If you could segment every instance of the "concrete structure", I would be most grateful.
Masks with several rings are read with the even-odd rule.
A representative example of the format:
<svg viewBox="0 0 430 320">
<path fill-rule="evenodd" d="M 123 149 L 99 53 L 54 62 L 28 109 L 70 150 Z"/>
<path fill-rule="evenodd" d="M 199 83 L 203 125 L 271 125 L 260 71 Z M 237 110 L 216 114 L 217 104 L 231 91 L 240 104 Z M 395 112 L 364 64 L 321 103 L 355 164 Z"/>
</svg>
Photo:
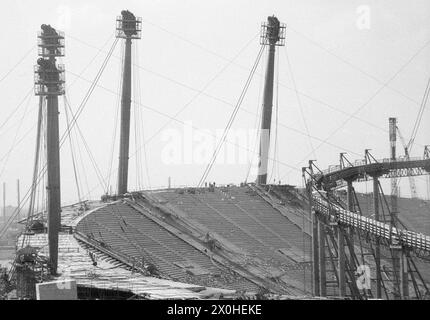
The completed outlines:
<svg viewBox="0 0 430 320">
<path fill-rule="evenodd" d="M 78 296 L 77 295 L 77 285 L 75 280 L 59 280 L 55 281 L 40 283 L 36 283 L 36 300 L 77 300 Z"/>
</svg>

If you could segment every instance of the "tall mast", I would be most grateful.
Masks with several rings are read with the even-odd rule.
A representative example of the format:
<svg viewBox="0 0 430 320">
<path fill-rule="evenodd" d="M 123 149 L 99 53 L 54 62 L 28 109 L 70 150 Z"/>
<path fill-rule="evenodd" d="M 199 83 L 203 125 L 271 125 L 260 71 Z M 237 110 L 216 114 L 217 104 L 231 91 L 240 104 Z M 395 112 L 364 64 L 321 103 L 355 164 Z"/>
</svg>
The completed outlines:
<svg viewBox="0 0 430 320">
<path fill-rule="evenodd" d="M 58 32 L 49 25 L 42 25 L 38 38 L 39 56 L 35 70 L 35 94 L 38 96 L 44 96 L 46 100 L 46 135 L 47 169 L 47 199 L 49 258 L 51 274 L 57 274 L 58 258 L 58 241 L 61 224 L 61 204 L 60 181 L 59 131 L 59 123 L 58 96 L 64 95 L 65 91 L 64 65 L 57 65 L 57 57 L 64 57 L 64 34 Z"/>
<path fill-rule="evenodd" d="M 275 56 L 276 46 L 283 46 L 285 43 L 285 26 L 283 26 L 275 16 L 270 16 L 267 23 L 262 25 L 261 44 L 270 46 L 269 48 L 265 78 L 263 108 L 261 126 L 259 157 L 257 184 L 267 184 L 268 160 L 270 144 L 270 137 L 272 113 L 274 76 Z"/>
<path fill-rule="evenodd" d="M 396 153 L 397 131 L 397 118 L 389 118 L 389 129 L 390 151 L 390 159 L 394 161 L 395 159 L 396 161 Z M 397 178 L 393 177 L 392 179 L 391 177 L 391 202 L 392 210 L 393 214 L 397 214 L 398 208 L 398 195 Z"/>
<path fill-rule="evenodd" d="M 123 73 L 122 86 L 121 111 L 120 147 L 119 154 L 118 181 L 118 196 L 127 193 L 128 183 L 128 171 L 129 149 L 130 122 L 131 102 L 131 72 L 132 60 L 131 55 L 132 39 L 141 39 L 141 19 L 134 16 L 134 14 L 128 11 L 122 11 L 120 16 L 117 19 L 116 33 L 117 38 L 125 39 L 125 47 Z"/>
</svg>

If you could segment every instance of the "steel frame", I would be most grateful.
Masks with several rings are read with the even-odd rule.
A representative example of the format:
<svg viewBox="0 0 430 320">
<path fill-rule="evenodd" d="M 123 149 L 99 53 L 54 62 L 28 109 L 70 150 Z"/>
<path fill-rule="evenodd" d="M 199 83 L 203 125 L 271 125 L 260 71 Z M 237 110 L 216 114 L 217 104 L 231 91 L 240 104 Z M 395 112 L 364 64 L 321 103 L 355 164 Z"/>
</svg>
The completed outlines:
<svg viewBox="0 0 430 320">
<path fill-rule="evenodd" d="M 313 219 L 313 290 L 315 295 L 322 296 L 327 295 L 327 287 L 333 287 L 338 288 L 330 293 L 343 297 L 348 296 L 354 299 L 378 298 L 393 299 L 410 299 L 409 290 L 413 290 L 415 299 L 422 299 L 428 290 L 427 285 L 419 271 L 414 260 L 415 258 L 430 259 L 430 237 L 407 230 L 389 206 L 379 181 L 380 176 L 374 176 L 374 205 L 380 214 L 381 219 L 372 219 L 363 216 L 352 183 L 360 180 L 356 177 L 347 181 L 342 181 L 342 185 L 347 185 L 347 204 L 336 195 L 336 187 L 327 188 L 321 184 L 321 178 L 324 174 L 311 159 L 308 167 L 302 168 L 303 174 L 310 200 L 310 209 Z M 372 289 L 368 292 L 360 293 L 355 282 L 354 271 L 359 264 L 361 259 L 361 263 L 377 265 L 376 278 L 372 279 Z M 352 166 L 351 162 L 345 157 L 345 153 L 341 152 L 339 170 Z M 369 164 L 378 163 L 374 157 L 366 150 L 364 163 Z M 327 271 L 334 273 L 332 279 L 327 280 Z M 426 147 L 424 159 L 429 158 L 429 151 Z M 411 169 L 402 169 L 406 175 Z M 377 261 L 385 263 L 382 267 Z M 356 252 L 359 248 L 359 259 Z M 388 263 L 393 266 L 387 268 Z M 333 269 L 326 269 L 329 265 Z"/>
</svg>

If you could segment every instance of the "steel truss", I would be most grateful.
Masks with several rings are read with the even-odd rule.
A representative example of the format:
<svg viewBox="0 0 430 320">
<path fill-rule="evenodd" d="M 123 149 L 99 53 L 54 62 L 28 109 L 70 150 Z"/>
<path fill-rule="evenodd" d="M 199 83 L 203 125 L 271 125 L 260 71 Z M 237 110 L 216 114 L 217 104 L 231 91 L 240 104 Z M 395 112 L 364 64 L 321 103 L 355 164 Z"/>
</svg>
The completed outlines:
<svg viewBox="0 0 430 320">
<path fill-rule="evenodd" d="M 347 201 L 342 200 L 335 188 L 321 190 L 321 176 L 325 174 L 315 165 L 313 161 L 309 161 L 309 166 L 302 169 L 310 201 L 310 209 L 313 220 L 313 282 L 314 294 L 318 296 L 335 296 L 348 297 L 355 299 L 381 298 L 388 299 L 423 299 L 429 292 L 428 287 L 417 266 L 416 259 L 430 260 L 430 237 L 412 231 L 408 231 L 398 218 L 396 213 L 392 212 L 385 197 L 377 175 L 374 178 L 374 197 L 375 219 L 363 216 L 355 191 L 352 185 L 353 180 L 343 181 L 347 186 Z M 356 274 L 357 266 L 366 265 L 371 266 L 371 290 L 359 290 L 356 281 Z M 340 162 L 340 167 L 352 165 L 341 153 Z M 369 162 L 374 159 L 366 150 L 366 157 Z"/>
</svg>

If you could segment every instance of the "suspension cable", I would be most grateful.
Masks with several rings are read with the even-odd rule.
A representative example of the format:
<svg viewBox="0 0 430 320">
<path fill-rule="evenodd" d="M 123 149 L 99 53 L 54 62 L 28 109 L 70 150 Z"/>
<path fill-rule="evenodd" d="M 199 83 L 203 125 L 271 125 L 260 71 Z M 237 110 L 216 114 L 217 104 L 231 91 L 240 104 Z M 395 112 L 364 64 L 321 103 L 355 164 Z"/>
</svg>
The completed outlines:
<svg viewBox="0 0 430 320">
<path fill-rule="evenodd" d="M 99 182 L 105 186 L 106 182 L 104 179 L 100 169 L 97 164 L 89 146 L 80 128 L 79 124 L 75 121 L 76 127 L 76 129 L 79 134 L 81 138 L 90 160 L 92 164 L 98 179 L 99 179 Z M 67 98 L 65 96 L 65 103 L 68 108 L 72 113 L 72 110 L 69 103 L 68 102 Z M 68 129 L 69 134 L 67 135 L 70 136 L 70 131 Z"/>
<path fill-rule="evenodd" d="M 249 87 L 256 69 L 257 69 L 259 62 L 264 51 L 265 46 L 261 46 L 255 62 L 253 66 L 243 89 L 241 93 L 238 101 L 223 133 L 222 138 L 219 143 L 213 154 L 212 158 L 205 170 L 198 184 L 199 188 L 207 177 L 212 168 L 212 167 L 215 162 L 219 152 L 225 141 L 228 134 L 237 114 L 240 109 L 241 105 Z"/>
<path fill-rule="evenodd" d="M 5 169 L 11 155 L 13 151 L 16 146 L 17 139 L 21 128 L 25 118 L 27 115 L 28 108 L 31 100 L 29 95 L 29 97 L 27 99 L 27 103 L 24 110 L 23 114 L 21 118 L 14 136 L 13 141 L 6 155 L 6 159 L 4 161 L 3 167 L 0 173 L 0 178 L 3 174 Z"/>
<path fill-rule="evenodd" d="M 72 162 L 74 174 L 75 181 L 77 190 L 79 204 L 81 201 L 81 195 L 79 181 L 77 171 L 75 158 L 75 154 L 72 141 L 72 135 L 70 134 L 68 135 L 70 148 L 72 158 Z M 66 96 L 64 96 L 64 106 L 66 118 L 67 127 L 69 130 L 70 121 L 69 123 L 68 105 L 66 100 Z"/>
<path fill-rule="evenodd" d="M 298 92 L 297 85 L 295 79 L 293 70 L 290 61 L 287 50 L 286 46 L 284 51 L 286 58 L 291 77 L 298 104 L 305 130 L 308 136 L 308 141 L 311 148 L 312 152 L 314 158 L 317 158 L 316 152 L 311 139 L 309 127 L 307 123 L 306 118 L 304 114 L 304 108 Z"/>
<path fill-rule="evenodd" d="M 90 96 L 94 89 L 97 85 L 100 78 L 114 50 L 119 39 L 116 38 L 107 56 L 103 62 L 102 66 L 99 71 L 91 85 L 79 108 L 77 113 L 73 115 L 72 122 L 68 128 L 68 129 L 62 136 L 60 140 L 60 149 L 67 137 L 67 136 L 75 125 L 77 120 L 86 104 Z M 9 227 L 11 223 L 18 213 L 17 209 L 9 218 L 3 228 L 0 232 L 0 238 L 4 235 L 6 231 Z M 43 181 L 42 176 L 43 177 L 46 171 L 46 163 L 41 169 L 36 180 L 36 185 Z M 21 203 L 24 205 L 30 199 L 31 191 L 34 186 L 33 184 L 27 191 Z M 30 96 L 31 90 L 26 96 Z"/>
<path fill-rule="evenodd" d="M 31 54 L 36 47 L 36 45 L 33 45 L 30 50 L 28 50 L 20 60 L 8 71 L 6 73 L 0 80 L 0 83 L 4 81 L 21 63 Z"/>
<path fill-rule="evenodd" d="M 407 145 L 408 150 L 411 151 L 419 128 L 421 123 L 424 112 L 427 105 L 427 103 L 430 91 L 430 78 L 429 78 L 422 101 L 420 107 L 412 132 L 411 137 Z"/>
<path fill-rule="evenodd" d="M 145 143 L 145 125 L 144 127 L 145 121 L 143 115 L 143 110 L 140 110 L 139 106 L 141 105 L 141 90 L 140 69 L 136 68 L 137 89 L 136 90 L 138 99 L 136 104 L 136 108 L 138 112 L 139 118 L 139 123 L 142 125 L 138 128 L 143 146 L 143 150 L 144 158 L 143 158 L 146 176 L 147 181 L 149 189 L 151 189 L 151 183 L 149 171 L 149 165 L 147 153 L 147 149 Z M 139 61 L 138 46 L 135 47 L 136 51 L 136 57 L 135 62 L 136 60 L 137 65 L 139 65 Z M 137 151 L 138 149 L 141 144 L 135 147 Z"/>
<path fill-rule="evenodd" d="M 73 113 L 73 118 L 72 118 L 69 130 L 66 131 L 62 136 L 60 140 L 60 146 L 63 144 L 67 134 L 73 128 L 86 105 L 90 97 L 98 83 L 109 61 L 118 42 L 119 38 L 115 38 L 115 39 L 108 53 L 108 54 L 102 64 L 102 65 L 95 78 L 92 82 L 78 109 L 74 115 Z"/>
<path fill-rule="evenodd" d="M 256 133 L 254 142 L 254 146 L 252 150 L 250 160 L 248 164 L 247 175 L 246 173 L 245 184 L 248 181 L 253 163 L 255 159 L 255 155 L 257 154 L 256 149 L 257 147 L 260 134 L 261 127 L 261 123 L 262 119 L 261 120 L 262 106 L 262 100 L 261 102 L 262 95 L 261 95 L 263 84 L 262 78 L 260 78 L 260 82 L 259 87 L 257 103 L 257 110 L 255 119 L 254 128 L 256 128 Z M 263 66 L 266 65 L 267 55 L 265 54 L 263 59 L 264 59 L 263 63 L 261 65 L 261 69 L 263 69 Z"/>
</svg>

